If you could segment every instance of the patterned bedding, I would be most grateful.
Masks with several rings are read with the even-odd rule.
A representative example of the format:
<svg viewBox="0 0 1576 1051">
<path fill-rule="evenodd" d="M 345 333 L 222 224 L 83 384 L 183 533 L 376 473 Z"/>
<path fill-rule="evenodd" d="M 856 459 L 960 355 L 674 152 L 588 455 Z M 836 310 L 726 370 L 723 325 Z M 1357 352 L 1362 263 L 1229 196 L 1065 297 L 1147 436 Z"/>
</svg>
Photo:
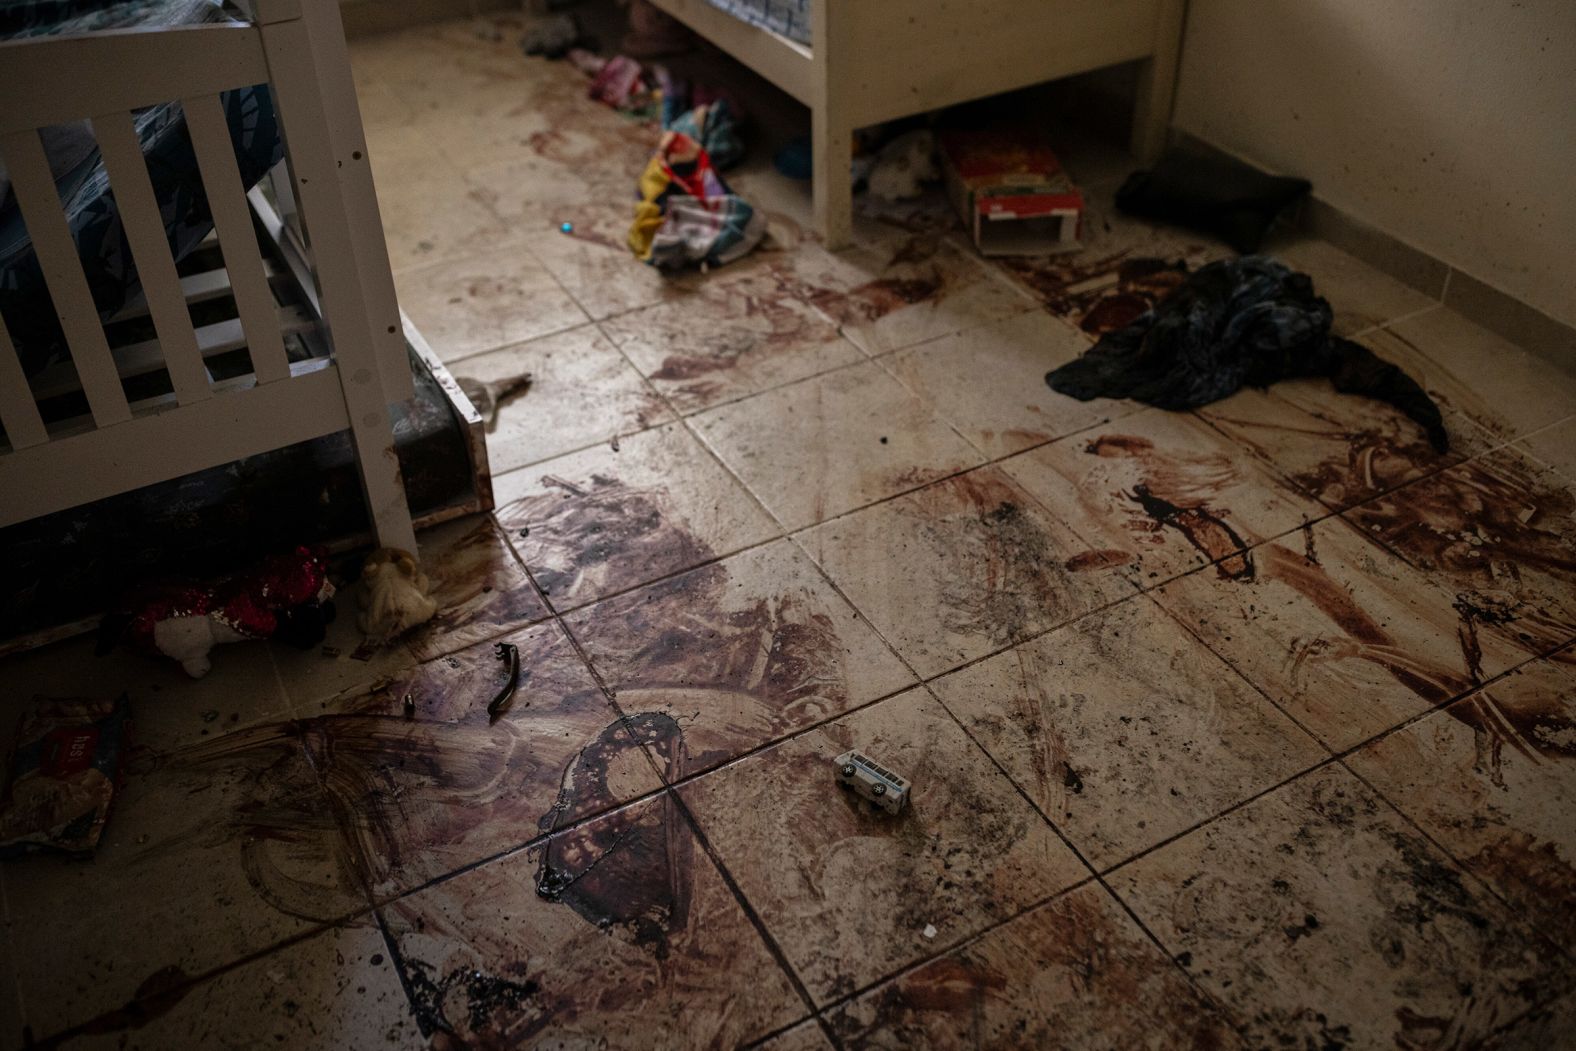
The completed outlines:
<svg viewBox="0 0 1576 1051">
<path fill-rule="evenodd" d="M 811 42 L 810 0 L 709 0 L 712 5 L 746 22 L 760 26 L 807 45 Z"/>
<path fill-rule="evenodd" d="M 101 320 L 109 319 L 138 293 L 140 284 L 105 169 L 86 121 L 43 130 L 42 137 L 75 243 Z M 46 284 L 8 179 L 0 167 L 0 311 L 28 375 L 68 356 L 64 337 L 48 299 Z M 175 259 L 185 258 L 212 229 L 212 219 L 181 108 L 172 102 L 138 111 L 133 117 Z M 199 24 L 233 20 L 217 0 L 0 0 L 0 39 L 78 33 L 117 28 Z M 271 98 L 266 85 L 226 92 L 222 99 L 242 178 L 250 188 L 282 157 L 282 147 Z"/>
</svg>

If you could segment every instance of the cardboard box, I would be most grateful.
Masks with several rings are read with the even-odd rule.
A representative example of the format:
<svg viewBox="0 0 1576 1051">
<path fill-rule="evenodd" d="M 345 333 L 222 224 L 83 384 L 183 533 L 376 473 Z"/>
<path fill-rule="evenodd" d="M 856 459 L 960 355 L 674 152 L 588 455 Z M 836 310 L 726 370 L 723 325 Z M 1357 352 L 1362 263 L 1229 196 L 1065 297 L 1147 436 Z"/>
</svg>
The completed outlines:
<svg viewBox="0 0 1576 1051">
<path fill-rule="evenodd" d="M 980 130 L 953 129 L 942 133 L 939 141 L 942 166 L 949 193 L 981 254 L 988 256 L 1037 255 L 1079 250 L 1084 201 L 1042 136 L 1026 129 L 996 129 Z"/>
</svg>

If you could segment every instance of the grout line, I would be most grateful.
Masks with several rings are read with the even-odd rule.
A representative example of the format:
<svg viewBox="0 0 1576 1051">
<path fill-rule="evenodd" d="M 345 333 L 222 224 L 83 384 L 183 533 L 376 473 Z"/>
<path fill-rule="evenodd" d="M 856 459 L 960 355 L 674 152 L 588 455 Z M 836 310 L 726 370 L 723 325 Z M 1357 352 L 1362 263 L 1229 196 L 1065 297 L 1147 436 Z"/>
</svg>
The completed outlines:
<svg viewBox="0 0 1576 1051">
<path fill-rule="evenodd" d="M 1422 838 L 1460 870 L 1465 877 L 1485 890 L 1490 898 L 1498 902 L 1532 934 L 1532 940 L 1539 941 L 1559 955 L 1576 960 L 1576 947 L 1568 948 L 1562 945 L 1542 927 L 1534 922 L 1535 918 L 1526 914 L 1524 908 L 1503 895 L 1493 883 L 1481 877 L 1458 856 L 1417 821 L 1399 804 L 1365 777 L 1343 757 L 1337 761 L 1341 767 L 1418 833 Z"/>
<path fill-rule="evenodd" d="M 818 1011 L 813 997 L 786 954 L 749 900 L 680 793 L 670 790 L 670 797 L 684 817 L 695 837 L 771 955 L 788 978 L 796 993 L 811 1012 L 826 1037 L 838 1051 L 842 1051 L 843 1044 L 840 1038 Z"/>
</svg>

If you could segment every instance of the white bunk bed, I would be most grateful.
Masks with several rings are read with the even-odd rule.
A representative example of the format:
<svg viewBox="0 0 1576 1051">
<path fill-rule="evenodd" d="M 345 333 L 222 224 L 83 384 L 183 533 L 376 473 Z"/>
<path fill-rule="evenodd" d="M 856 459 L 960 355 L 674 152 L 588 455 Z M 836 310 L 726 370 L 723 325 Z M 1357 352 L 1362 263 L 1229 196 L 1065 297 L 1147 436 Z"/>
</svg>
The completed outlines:
<svg viewBox="0 0 1576 1051">
<path fill-rule="evenodd" d="M 0 323 L 0 527 L 343 430 L 350 432 L 378 544 L 417 550 L 387 407 L 413 395 L 404 319 L 397 306 L 337 4 L 323 0 L 239 0 L 249 21 L 0 41 L 0 148 L 70 351 L 70 367 L 30 379 Z M 128 310 L 148 314 L 158 338 L 111 349 L 61 206 L 38 129 L 90 119 L 141 282 L 142 300 Z M 179 276 L 133 125 L 132 111 L 170 101 L 181 102 L 225 265 L 217 274 Z M 219 93 L 267 83 L 282 126 L 286 161 L 247 195 L 220 107 Z M 62 381 L 81 390 L 88 412 L 74 419 L 48 419 L 39 409 Z M 238 319 L 195 325 L 188 305 L 218 294 L 233 295 Z M 127 396 L 127 382 L 161 369 L 168 375 L 168 392 L 141 399 Z M 215 381 L 210 362 L 244 345 L 249 371 Z M 270 283 L 293 282 L 299 307 L 281 310 Z"/>
<path fill-rule="evenodd" d="M 813 186 L 816 221 L 822 239 L 835 248 L 848 240 L 851 224 L 851 195 L 848 162 L 854 129 L 1112 65 L 1142 61 L 1132 132 L 1133 152 L 1150 160 L 1164 145 L 1176 75 L 1185 0 L 808 0 L 812 42 L 804 44 L 736 17 L 707 0 L 651 0 L 657 5 L 812 109 Z"/>
</svg>

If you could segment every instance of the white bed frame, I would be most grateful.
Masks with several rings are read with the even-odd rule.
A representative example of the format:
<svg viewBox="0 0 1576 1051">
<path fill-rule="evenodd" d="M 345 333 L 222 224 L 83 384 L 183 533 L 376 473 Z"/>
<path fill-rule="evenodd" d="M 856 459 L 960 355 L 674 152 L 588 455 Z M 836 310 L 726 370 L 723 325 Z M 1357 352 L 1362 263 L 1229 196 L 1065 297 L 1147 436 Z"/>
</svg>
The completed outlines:
<svg viewBox="0 0 1576 1051">
<path fill-rule="evenodd" d="M 831 248 L 847 243 L 851 230 L 850 149 L 855 129 L 1111 65 L 1142 61 L 1131 139 L 1134 154 L 1151 160 L 1165 144 L 1179 55 L 1185 0 L 811 0 L 812 47 L 738 20 L 704 0 L 650 0 L 657 5 L 812 109 L 813 194 L 818 233 Z"/>
<path fill-rule="evenodd" d="M 377 543 L 417 550 L 387 407 L 414 395 L 403 320 L 398 309 L 337 4 L 324 0 L 238 0 L 252 22 L 0 41 L 0 145 L 75 366 L 28 380 L 0 322 L 0 416 L 9 444 L 0 444 L 0 527 L 332 433 L 349 429 Z M 157 339 L 111 350 L 69 233 L 36 129 L 90 118 L 143 285 L 143 301 L 122 316 L 149 315 Z M 175 100 L 183 106 L 214 218 L 224 269 L 181 278 L 170 253 L 130 114 L 136 108 Z M 264 185 L 244 194 L 219 97 L 223 91 L 267 82 L 284 130 L 286 161 Z M 89 412 L 75 419 L 45 421 L 38 404 L 62 386 L 85 394 Z M 194 327 L 187 303 L 227 293 L 240 315 L 232 321 Z M 171 393 L 130 401 L 121 381 L 165 369 Z M 206 362 L 244 345 L 251 372 L 215 382 Z M 295 282 L 303 307 L 280 310 L 270 283 Z M 298 334 L 311 354 L 293 362 L 286 357 L 285 334 Z"/>
</svg>

